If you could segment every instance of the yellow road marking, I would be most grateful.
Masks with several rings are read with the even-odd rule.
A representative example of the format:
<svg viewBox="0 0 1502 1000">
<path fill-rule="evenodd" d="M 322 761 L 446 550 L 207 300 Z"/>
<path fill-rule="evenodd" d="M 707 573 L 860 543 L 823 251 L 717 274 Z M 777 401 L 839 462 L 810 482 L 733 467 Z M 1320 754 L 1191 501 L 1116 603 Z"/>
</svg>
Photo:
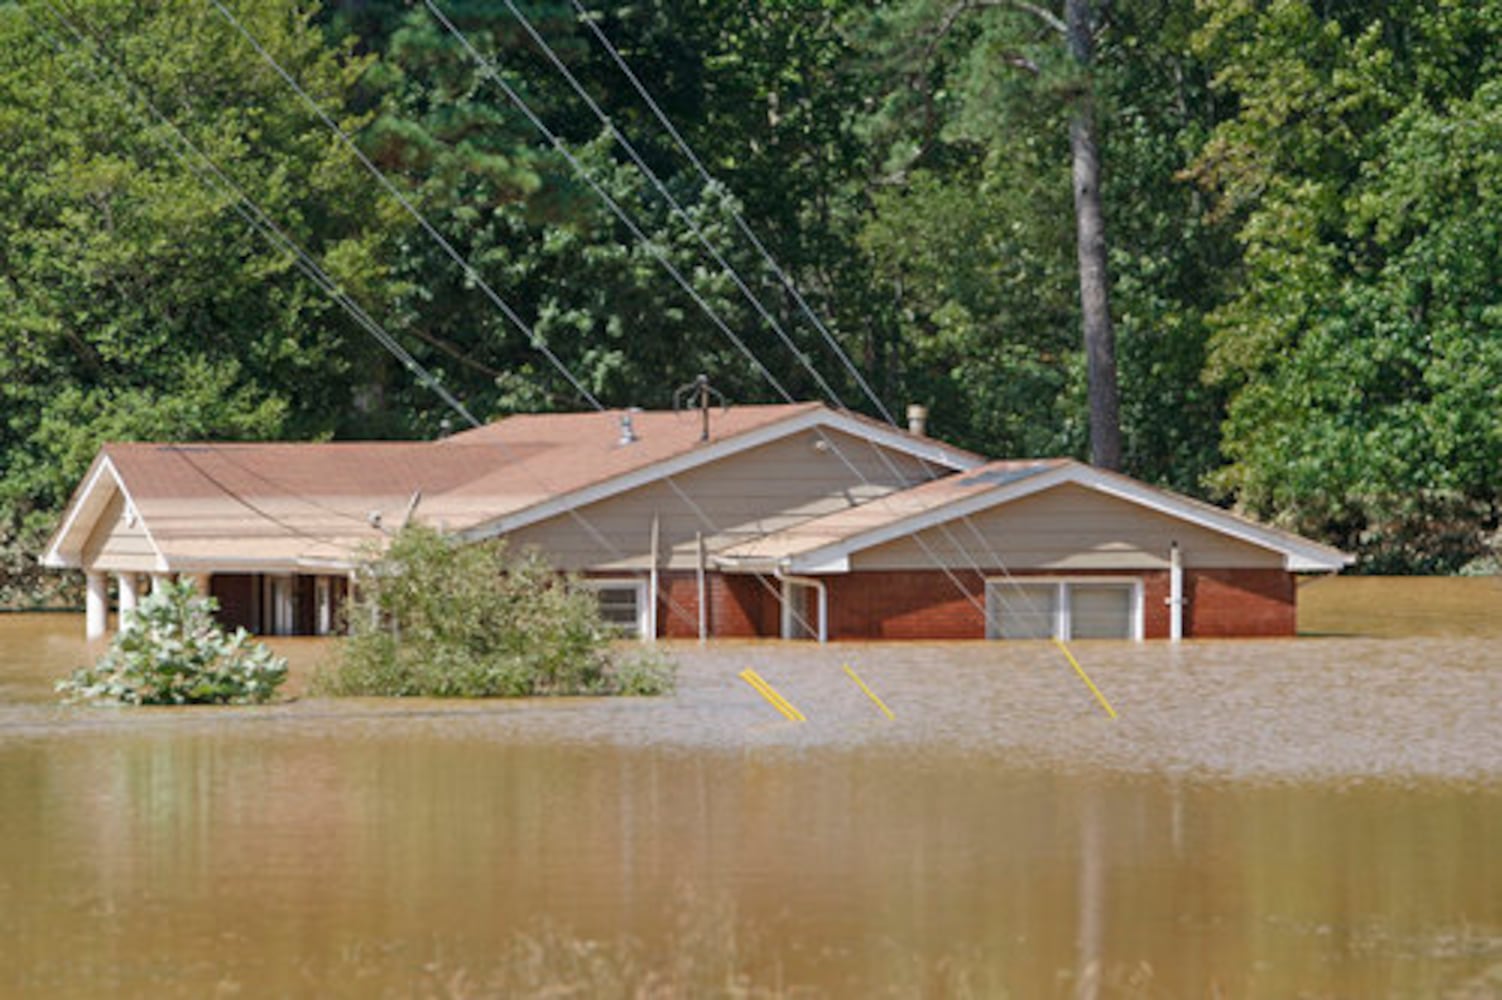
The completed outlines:
<svg viewBox="0 0 1502 1000">
<path fill-rule="evenodd" d="M 1115 719 L 1119 716 L 1109 702 L 1090 678 L 1064 643 L 1059 638 L 1054 638 L 1053 641 L 1063 653 L 1076 672 L 1093 693 L 1110 718 Z"/>
<path fill-rule="evenodd" d="M 753 669 L 747 668 L 737 675 L 761 694 L 775 708 L 791 721 L 804 722 L 806 717 Z"/>
<path fill-rule="evenodd" d="M 885 703 L 876 695 L 848 664 L 843 667 L 847 674 L 890 720 L 894 720 L 895 716 Z"/>
</svg>

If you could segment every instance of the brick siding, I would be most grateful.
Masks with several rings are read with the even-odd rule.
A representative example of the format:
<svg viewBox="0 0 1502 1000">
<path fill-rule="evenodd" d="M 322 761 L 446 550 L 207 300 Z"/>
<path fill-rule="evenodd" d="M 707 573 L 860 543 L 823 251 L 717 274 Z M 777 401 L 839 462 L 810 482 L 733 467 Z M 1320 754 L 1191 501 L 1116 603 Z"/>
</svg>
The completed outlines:
<svg viewBox="0 0 1502 1000">
<path fill-rule="evenodd" d="M 936 571 L 872 571 L 822 577 L 829 587 L 829 637 L 833 639 L 984 639 L 984 577 L 1001 575 L 955 570 L 952 576 Z M 1292 636 L 1296 630 L 1296 588 L 1293 574 L 1273 569 L 1185 569 L 1185 636 L 1195 638 Z M 709 635 L 719 638 L 775 637 L 781 634 L 780 582 L 773 578 L 710 572 L 706 574 Z M 1011 573 L 1014 578 L 1118 577 L 1143 582 L 1143 630 L 1146 639 L 1166 639 L 1169 633 L 1169 573 L 1165 570 L 1148 571 Z M 660 574 L 659 635 L 670 638 L 695 638 L 698 634 L 698 598 L 696 574 L 664 571 Z M 809 623 L 813 623 L 816 607 L 811 590 L 803 591 Z"/>
</svg>

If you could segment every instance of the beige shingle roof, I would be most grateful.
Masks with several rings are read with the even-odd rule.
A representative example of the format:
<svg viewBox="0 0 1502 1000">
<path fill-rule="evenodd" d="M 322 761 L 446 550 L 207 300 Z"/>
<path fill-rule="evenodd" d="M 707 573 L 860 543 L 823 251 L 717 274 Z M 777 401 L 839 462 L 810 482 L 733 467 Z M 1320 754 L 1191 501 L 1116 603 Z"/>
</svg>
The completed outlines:
<svg viewBox="0 0 1502 1000">
<path fill-rule="evenodd" d="M 347 562 L 357 547 L 384 537 L 375 522 L 388 529 L 404 520 L 416 496 L 415 518 L 456 532 L 710 448 L 796 418 L 830 412 L 820 403 L 749 405 L 711 411 L 709 443 L 701 442 L 701 417 L 697 412 L 629 411 L 637 442 L 620 444 L 623 410 L 515 416 L 435 442 L 109 444 L 104 447 L 49 546 L 46 561 L 53 565 L 76 565 L 93 518 L 103 511 L 100 500 L 82 496 L 102 465 L 113 471 L 146 527 L 157 550 L 170 562 L 327 560 Z M 971 463 L 979 460 L 955 448 L 948 452 Z"/>
<path fill-rule="evenodd" d="M 1292 570 L 1333 571 L 1351 563 L 1354 558 L 1338 550 L 1240 516 L 1216 506 L 1070 459 L 996 461 L 873 500 L 860 506 L 810 520 L 717 553 L 714 560 L 727 569 L 760 570 L 771 564 L 798 569 L 799 559 L 817 563 L 829 558 L 837 559 L 874 544 L 1026 495 L 1031 490 L 1071 481 L 1285 554 Z"/>
<path fill-rule="evenodd" d="M 807 521 L 793 527 L 729 548 L 717 556 L 717 561 L 773 562 L 820 549 L 911 518 L 930 515 L 949 505 L 1037 473 L 1065 465 L 1069 459 L 995 461 L 963 473 L 948 476 L 876 499 L 861 505 Z"/>
</svg>

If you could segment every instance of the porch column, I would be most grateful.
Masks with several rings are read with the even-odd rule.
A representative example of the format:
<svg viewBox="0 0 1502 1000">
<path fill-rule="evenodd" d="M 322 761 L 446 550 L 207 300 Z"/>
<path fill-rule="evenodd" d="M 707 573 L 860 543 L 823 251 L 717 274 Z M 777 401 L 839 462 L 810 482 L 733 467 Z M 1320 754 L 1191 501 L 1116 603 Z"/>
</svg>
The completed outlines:
<svg viewBox="0 0 1502 1000">
<path fill-rule="evenodd" d="M 1171 642 L 1180 642 L 1183 636 L 1183 610 L 1185 602 L 1183 596 L 1183 577 L 1182 554 L 1179 544 L 1175 541 L 1170 546 L 1170 592 L 1167 602 L 1169 606 L 1169 637 Z"/>
<path fill-rule="evenodd" d="M 167 586 L 172 581 L 172 575 L 169 573 L 159 573 L 151 573 L 151 587 L 152 593 L 157 593 Z"/>
<path fill-rule="evenodd" d="M 90 640 L 102 637 L 107 632 L 108 618 L 108 595 L 107 576 L 103 571 L 86 571 L 86 638 Z"/>
<path fill-rule="evenodd" d="M 139 602 L 139 575 L 133 572 L 121 572 L 116 575 L 117 580 L 119 625 L 123 628 L 126 616 L 135 610 Z"/>
<path fill-rule="evenodd" d="M 211 578 L 212 574 L 205 573 L 192 574 L 191 578 L 195 591 L 201 596 L 210 596 L 211 592 Z"/>
</svg>

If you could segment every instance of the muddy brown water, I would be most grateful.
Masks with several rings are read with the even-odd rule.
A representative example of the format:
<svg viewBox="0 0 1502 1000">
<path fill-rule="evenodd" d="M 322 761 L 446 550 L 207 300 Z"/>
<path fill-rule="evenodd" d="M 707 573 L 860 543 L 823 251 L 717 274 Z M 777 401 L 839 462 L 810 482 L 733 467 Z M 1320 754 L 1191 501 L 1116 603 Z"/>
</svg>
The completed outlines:
<svg viewBox="0 0 1502 1000">
<path fill-rule="evenodd" d="M 800 645 L 748 643 L 673 646 L 684 672 L 673 699 L 467 702 L 301 699 L 256 709 L 106 710 L 56 705 L 50 682 L 89 656 L 76 615 L 0 615 L 0 996 L 535 996 L 1502 997 L 1502 588 L 1494 581 L 1324 581 L 1303 588 L 1300 640 L 1076 645 L 1075 654 L 1121 715 L 1112 722 L 1049 644 Z M 809 717 L 788 724 L 735 675 L 753 665 Z M 300 682 L 333 647 L 321 640 L 282 640 Z M 897 714 L 889 723 L 842 672 L 849 662 Z"/>
</svg>

